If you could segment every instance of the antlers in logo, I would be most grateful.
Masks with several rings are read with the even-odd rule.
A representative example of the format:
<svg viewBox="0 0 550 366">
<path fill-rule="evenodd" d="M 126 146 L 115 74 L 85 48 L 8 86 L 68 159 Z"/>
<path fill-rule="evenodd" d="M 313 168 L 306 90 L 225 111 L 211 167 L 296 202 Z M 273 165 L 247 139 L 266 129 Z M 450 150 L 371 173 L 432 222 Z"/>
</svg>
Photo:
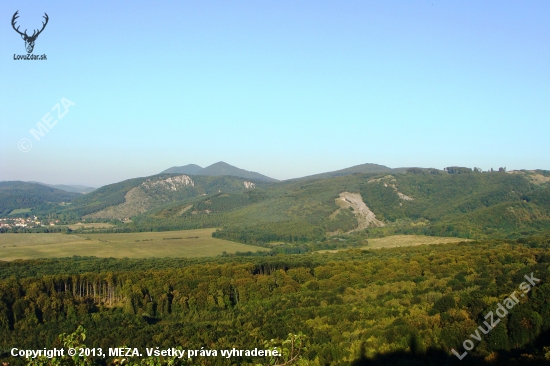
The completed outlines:
<svg viewBox="0 0 550 366">
<path fill-rule="evenodd" d="M 46 12 L 45 14 L 45 22 L 43 22 L 43 26 L 41 30 L 35 30 L 31 36 L 27 35 L 27 30 L 23 33 L 19 31 L 19 25 L 16 29 L 16 20 L 19 16 L 18 15 L 18 11 L 16 11 L 12 18 L 12 26 L 15 31 L 20 34 L 22 38 L 25 42 L 25 46 L 28 54 L 32 53 L 36 39 L 38 36 L 44 29 L 48 22 L 49 18 Z"/>
</svg>

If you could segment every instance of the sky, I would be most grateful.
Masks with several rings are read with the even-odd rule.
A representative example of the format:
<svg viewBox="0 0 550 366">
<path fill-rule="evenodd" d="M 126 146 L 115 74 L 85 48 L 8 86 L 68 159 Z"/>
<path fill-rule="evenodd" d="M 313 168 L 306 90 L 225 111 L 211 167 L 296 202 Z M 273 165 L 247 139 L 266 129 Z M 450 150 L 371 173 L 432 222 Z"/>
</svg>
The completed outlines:
<svg viewBox="0 0 550 366">
<path fill-rule="evenodd" d="M 154 175 L 168 168 L 192 163 L 205 166 L 221 161 L 281 180 L 371 163 L 395 167 L 413 166 L 442 168 L 455 165 L 467 167 L 521 169 L 550 169 L 550 1 L 481 1 L 254 1 L 15 1 L 0 1 L 0 180 L 38 181 L 53 184 L 80 184 L 96 187 L 130 178 Z M 47 60 L 13 60 L 19 55 L 26 55 L 25 43 L 12 27 L 11 18 L 18 10 L 20 31 L 41 28 L 45 12 L 50 20 L 36 40 L 33 55 L 46 55 Z"/>
</svg>

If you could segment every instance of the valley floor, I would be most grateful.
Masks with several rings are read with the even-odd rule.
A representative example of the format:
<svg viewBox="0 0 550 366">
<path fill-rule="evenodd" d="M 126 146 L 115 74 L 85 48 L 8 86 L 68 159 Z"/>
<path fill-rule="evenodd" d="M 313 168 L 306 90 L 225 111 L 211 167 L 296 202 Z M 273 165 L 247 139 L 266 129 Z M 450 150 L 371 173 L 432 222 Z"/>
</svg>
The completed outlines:
<svg viewBox="0 0 550 366">
<path fill-rule="evenodd" d="M 56 258 L 78 256 L 88 256 L 122 258 L 205 257 L 220 255 L 224 252 L 230 253 L 269 250 L 264 248 L 237 243 L 212 237 L 212 232 L 216 229 L 198 229 L 177 231 L 104 234 L 90 234 L 70 235 L 58 233 L 16 234 L 10 233 L 0 234 L 0 260 L 9 261 L 19 259 Z"/>
</svg>

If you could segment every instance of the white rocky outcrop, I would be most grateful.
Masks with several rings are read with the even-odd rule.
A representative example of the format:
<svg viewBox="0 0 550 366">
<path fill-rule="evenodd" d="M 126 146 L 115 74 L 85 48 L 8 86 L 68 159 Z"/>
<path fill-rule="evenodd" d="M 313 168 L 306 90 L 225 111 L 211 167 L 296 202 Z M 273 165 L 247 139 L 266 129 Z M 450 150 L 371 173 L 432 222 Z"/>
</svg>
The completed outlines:
<svg viewBox="0 0 550 366">
<path fill-rule="evenodd" d="M 358 221 L 358 227 L 350 232 L 362 230 L 368 227 L 381 227 L 385 224 L 376 218 L 375 215 L 363 201 L 360 193 L 340 192 L 340 197 L 335 199 L 335 203 L 342 208 L 346 208 L 353 207 L 353 212 L 356 217 Z"/>
<path fill-rule="evenodd" d="M 183 186 L 194 186 L 195 184 L 189 176 L 185 175 L 173 177 L 158 181 L 154 181 L 148 180 L 140 184 L 145 188 L 149 189 L 159 187 L 164 188 L 168 190 L 177 191 L 177 189 Z"/>
</svg>

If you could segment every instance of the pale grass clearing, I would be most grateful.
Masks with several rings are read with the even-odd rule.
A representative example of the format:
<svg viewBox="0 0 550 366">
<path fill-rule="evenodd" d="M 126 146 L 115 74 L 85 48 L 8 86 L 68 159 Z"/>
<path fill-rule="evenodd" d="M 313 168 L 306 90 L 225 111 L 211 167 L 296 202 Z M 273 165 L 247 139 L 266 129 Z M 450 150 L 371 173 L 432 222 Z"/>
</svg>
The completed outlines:
<svg viewBox="0 0 550 366">
<path fill-rule="evenodd" d="M 210 235 L 216 229 L 198 229 L 192 230 L 157 232 L 93 234 L 70 235 L 57 233 L 23 234 L 0 234 L 0 260 L 8 261 L 18 259 L 54 258 L 78 256 L 88 256 L 122 258 L 206 257 L 219 255 L 223 253 L 248 252 L 264 251 L 269 249 L 214 238 Z"/>
<path fill-rule="evenodd" d="M 368 245 L 362 247 L 359 249 L 378 249 L 387 248 L 404 247 L 435 244 L 441 244 L 465 242 L 472 241 L 469 239 L 450 237 L 427 236 L 419 235 L 394 235 L 381 238 L 368 239 Z M 349 250 L 349 248 L 344 248 L 342 249 L 317 251 L 320 253 L 335 253 L 342 250 Z"/>
<path fill-rule="evenodd" d="M 10 212 L 9 215 L 13 215 L 18 214 L 27 213 L 31 212 L 31 208 L 24 208 L 22 209 L 16 209 Z"/>
<path fill-rule="evenodd" d="M 86 229 L 92 229 L 90 228 L 99 229 L 110 228 L 115 226 L 115 225 L 108 223 L 81 223 L 79 224 L 67 225 L 71 230 Z"/>
<path fill-rule="evenodd" d="M 427 236 L 419 235 L 395 235 L 381 238 L 368 239 L 368 245 L 361 248 L 364 249 L 374 249 L 387 248 L 400 247 L 424 245 L 454 243 L 470 241 L 469 239 L 450 237 Z"/>
</svg>

